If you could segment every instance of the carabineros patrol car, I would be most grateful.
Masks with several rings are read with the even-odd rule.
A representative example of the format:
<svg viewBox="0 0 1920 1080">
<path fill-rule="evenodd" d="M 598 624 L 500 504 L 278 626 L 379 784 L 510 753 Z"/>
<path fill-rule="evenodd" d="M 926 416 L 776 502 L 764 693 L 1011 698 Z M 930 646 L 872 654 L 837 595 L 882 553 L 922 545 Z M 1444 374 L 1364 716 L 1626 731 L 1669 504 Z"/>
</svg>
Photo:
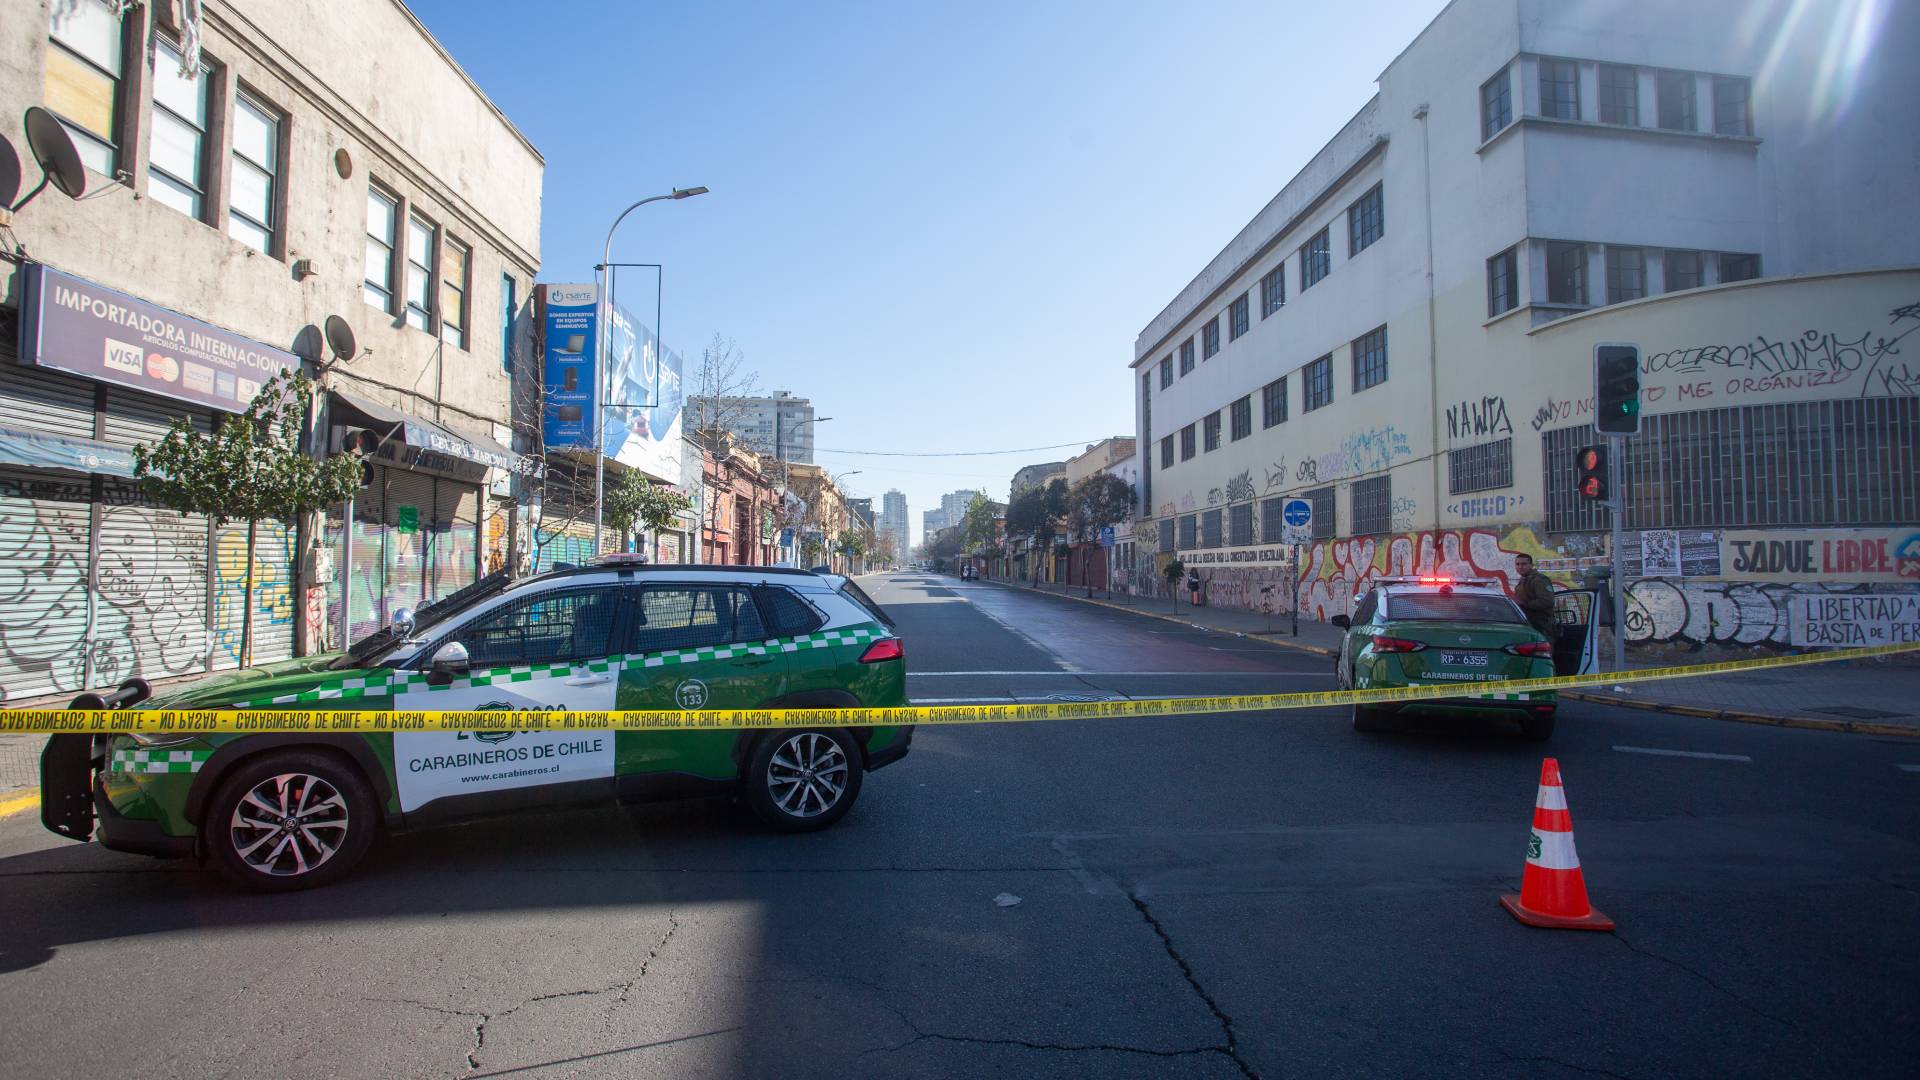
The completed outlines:
<svg viewBox="0 0 1920 1080">
<path fill-rule="evenodd" d="M 1354 705 L 1351 720 L 1356 731 L 1386 730 L 1396 714 L 1490 714 L 1517 718 L 1526 737 L 1546 741 L 1554 730 L 1556 703 L 1554 692 L 1504 692 L 1498 688 L 1501 681 L 1554 676 L 1554 645 L 1530 625 L 1522 611 L 1497 582 L 1430 576 L 1381 578 L 1357 601 L 1352 617 L 1337 615 L 1329 621 L 1344 630 L 1335 671 L 1342 689 L 1369 689 L 1456 684 L 1464 691 L 1459 698 L 1431 699 L 1396 705 Z"/>
<path fill-rule="evenodd" d="M 43 756 L 43 821 L 56 833 L 126 851 L 203 859 L 243 885 L 275 891 L 322 885 L 348 872 L 377 832 L 567 802 L 721 794 L 737 796 L 771 829 L 795 833 L 826 828 L 846 814 L 859 794 L 865 773 L 901 759 L 911 746 L 911 727 L 742 731 L 459 732 L 55 735 Z M 73 707 L 205 709 L 587 710 L 901 706 L 907 704 L 902 644 L 887 615 L 852 582 L 796 569 L 640 564 L 617 557 L 514 581 L 499 573 L 396 621 L 341 654 L 319 655 L 223 674 L 144 701 L 145 684 L 132 683 L 108 698 L 77 699 Z"/>
</svg>

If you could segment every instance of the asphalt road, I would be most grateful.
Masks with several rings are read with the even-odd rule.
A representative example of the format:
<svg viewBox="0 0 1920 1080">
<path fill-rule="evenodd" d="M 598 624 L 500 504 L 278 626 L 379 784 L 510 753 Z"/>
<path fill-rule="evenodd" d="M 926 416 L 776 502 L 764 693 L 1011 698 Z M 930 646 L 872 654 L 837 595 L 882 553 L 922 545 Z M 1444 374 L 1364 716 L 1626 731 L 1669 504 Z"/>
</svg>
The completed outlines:
<svg viewBox="0 0 1920 1080">
<path fill-rule="evenodd" d="M 1920 1052 L 1920 743 L 1749 726 L 1568 703 L 1549 751 L 1560 759 L 1588 886 L 1617 934 L 1540 931 L 1516 924 L 1495 901 L 1518 886 L 1542 749 L 1494 723 L 1436 724 L 1388 736 L 1353 733 L 1343 711 L 927 729 L 904 762 L 872 775 L 856 810 L 829 833 L 793 838 L 761 834 L 729 807 L 709 803 L 533 816 L 389 839 L 342 885 L 279 898 L 236 895 L 197 868 L 60 842 L 23 814 L 0 823 L 0 1074 L 53 1077 L 870 1076 L 1906 1076 Z M 866 583 L 902 625 L 916 700 L 989 701 L 1320 689 L 1333 685 L 1323 658 L 993 585 L 906 573 Z"/>
</svg>

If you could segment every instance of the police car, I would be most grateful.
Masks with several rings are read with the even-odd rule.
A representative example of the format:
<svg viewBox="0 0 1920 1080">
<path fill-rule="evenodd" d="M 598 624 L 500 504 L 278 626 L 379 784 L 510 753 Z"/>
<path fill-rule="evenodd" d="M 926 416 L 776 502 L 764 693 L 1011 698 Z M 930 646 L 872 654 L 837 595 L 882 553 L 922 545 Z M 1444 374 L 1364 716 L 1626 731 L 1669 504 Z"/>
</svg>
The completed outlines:
<svg viewBox="0 0 1920 1080">
<path fill-rule="evenodd" d="M 867 773 L 904 757 L 912 741 L 910 727 L 762 731 L 459 732 L 55 735 L 42 758 L 43 823 L 58 834 L 124 851 L 203 859 L 245 886 L 278 891 L 324 884 L 345 874 L 366 850 L 375 833 L 559 803 L 717 794 L 736 796 L 775 831 L 802 832 L 826 828 L 848 813 Z M 650 565 L 618 556 L 517 581 L 495 574 L 415 613 L 398 612 L 393 624 L 347 650 L 231 672 L 152 698 L 137 679 L 106 699 L 83 694 L 75 708 L 503 710 L 701 709 L 902 706 L 907 704 L 902 644 L 887 615 L 851 582 L 796 569 L 735 566 Z"/>
</svg>

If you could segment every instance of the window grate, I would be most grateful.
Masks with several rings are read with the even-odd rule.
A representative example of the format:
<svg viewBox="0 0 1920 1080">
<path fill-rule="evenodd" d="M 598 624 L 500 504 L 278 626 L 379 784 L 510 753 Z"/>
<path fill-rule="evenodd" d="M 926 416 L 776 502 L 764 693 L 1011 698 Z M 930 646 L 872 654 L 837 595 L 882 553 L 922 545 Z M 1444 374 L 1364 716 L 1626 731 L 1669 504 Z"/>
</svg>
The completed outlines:
<svg viewBox="0 0 1920 1080">
<path fill-rule="evenodd" d="M 1383 534 L 1391 531 L 1391 474 L 1356 481 L 1352 487 L 1353 525 L 1354 535 Z"/>
<path fill-rule="evenodd" d="M 1253 503 L 1247 502 L 1229 507 L 1229 545 L 1237 547 L 1245 546 L 1253 544 Z"/>
<path fill-rule="evenodd" d="M 1200 514 L 1200 543 L 1203 548 L 1220 548 L 1223 542 L 1222 525 L 1222 511 L 1218 509 L 1211 509 Z"/>
<path fill-rule="evenodd" d="M 1338 534 L 1336 511 L 1335 489 L 1332 485 L 1308 491 L 1305 496 L 1312 504 L 1312 518 L 1311 533 L 1313 539 L 1331 539 Z"/>
<path fill-rule="evenodd" d="M 1263 404 L 1263 428 L 1270 428 L 1286 421 L 1288 416 L 1287 378 L 1283 377 L 1266 385 L 1262 390 Z"/>
<path fill-rule="evenodd" d="M 1387 327 L 1382 326 L 1351 342 L 1353 373 L 1353 390 L 1358 392 L 1388 381 Z"/>
<path fill-rule="evenodd" d="M 1463 494 L 1487 490 L 1496 490 L 1512 486 L 1512 438 L 1506 438 L 1495 442 L 1449 451 L 1448 456 L 1449 494 Z"/>
</svg>

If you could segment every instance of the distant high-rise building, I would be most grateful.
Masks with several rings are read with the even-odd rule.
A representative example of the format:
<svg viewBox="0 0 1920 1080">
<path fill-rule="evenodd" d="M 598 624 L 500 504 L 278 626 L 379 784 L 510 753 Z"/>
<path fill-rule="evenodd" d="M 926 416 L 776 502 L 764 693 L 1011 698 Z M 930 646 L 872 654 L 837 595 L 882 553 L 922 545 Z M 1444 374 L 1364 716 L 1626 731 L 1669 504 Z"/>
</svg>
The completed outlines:
<svg viewBox="0 0 1920 1080">
<path fill-rule="evenodd" d="M 905 558 L 911 551 L 911 533 L 905 494 L 897 490 L 889 490 L 882 497 L 882 507 L 878 522 L 877 531 L 891 535 L 894 540 L 894 548 L 898 557 Z"/>
<path fill-rule="evenodd" d="M 813 464 L 815 415 L 810 399 L 797 397 L 786 391 L 776 391 L 773 395 L 711 398 L 695 395 L 688 399 L 688 412 L 692 426 L 716 418 L 758 454 L 792 463 Z"/>
<path fill-rule="evenodd" d="M 961 489 L 943 496 L 941 502 L 941 510 L 944 520 L 943 528 L 960 524 L 963 520 L 968 506 L 976 495 L 984 496 L 984 491 L 967 489 Z"/>
<path fill-rule="evenodd" d="M 876 526 L 876 521 L 873 506 L 873 499 L 869 497 L 849 498 L 847 501 L 850 508 L 866 525 L 870 530 Z"/>
<path fill-rule="evenodd" d="M 923 512 L 923 525 L 922 532 L 923 542 L 941 529 L 951 524 L 943 508 L 929 509 Z"/>
</svg>

